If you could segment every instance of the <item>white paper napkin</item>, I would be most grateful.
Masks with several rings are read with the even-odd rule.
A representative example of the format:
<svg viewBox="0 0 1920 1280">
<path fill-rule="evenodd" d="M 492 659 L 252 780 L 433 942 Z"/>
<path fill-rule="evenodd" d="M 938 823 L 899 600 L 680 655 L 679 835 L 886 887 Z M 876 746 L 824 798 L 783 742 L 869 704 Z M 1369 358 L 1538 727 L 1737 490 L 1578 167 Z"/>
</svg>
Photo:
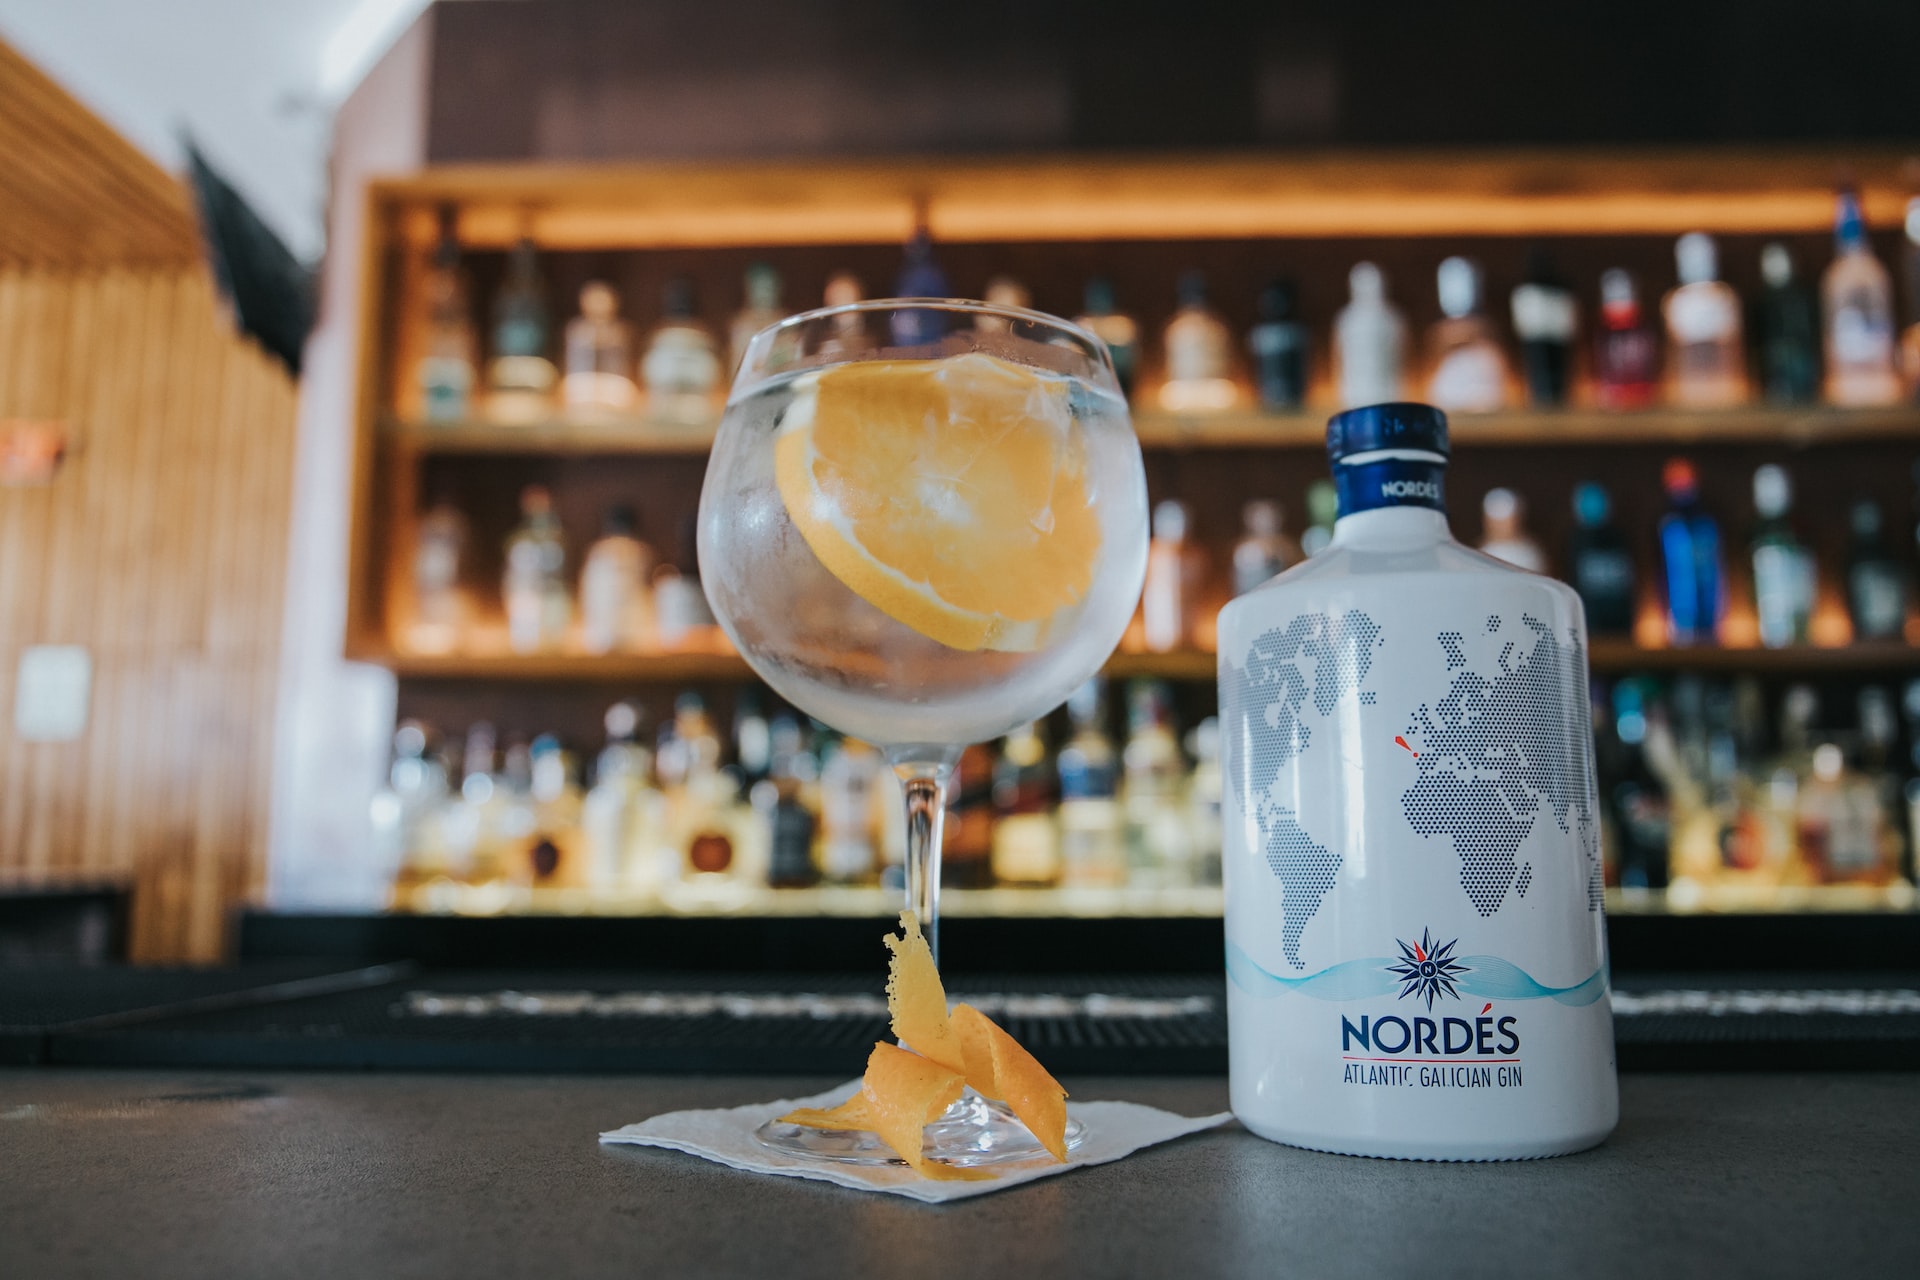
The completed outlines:
<svg viewBox="0 0 1920 1280">
<path fill-rule="evenodd" d="M 1233 1118 L 1230 1112 L 1193 1118 L 1122 1100 L 1068 1103 L 1068 1113 L 1085 1127 L 1085 1136 L 1064 1165 L 1047 1156 L 994 1168 L 997 1177 L 986 1181 L 930 1182 L 903 1165 L 861 1166 L 803 1160 L 765 1148 L 752 1135 L 763 1123 L 798 1107 L 827 1107 L 837 1104 L 858 1088 L 858 1080 L 810 1097 L 722 1109 L 673 1111 L 599 1135 L 602 1143 L 650 1146 L 682 1151 L 741 1170 L 826 1181 L 852 1189 L 896 1194 L 932 1204 L 987 1194 L 1080 1167 L 1117 1160 L 1137 1150 L 1225 1124 Z"/>
</svg>

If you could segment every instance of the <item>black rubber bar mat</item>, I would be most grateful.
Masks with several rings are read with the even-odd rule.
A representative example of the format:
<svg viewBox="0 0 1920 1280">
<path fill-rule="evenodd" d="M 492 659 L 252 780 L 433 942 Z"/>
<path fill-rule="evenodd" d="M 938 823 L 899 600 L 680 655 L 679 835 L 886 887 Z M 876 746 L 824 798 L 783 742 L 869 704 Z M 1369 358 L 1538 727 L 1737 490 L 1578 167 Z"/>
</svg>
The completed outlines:
<svg viewBox="0 0 1920 1280">
<path fill-rule="evenodd" d="M 52 1035 L 107 1030 L 198 1012 L 250 1007 L 399 981 L 414 971 L 409 965 L 379 965 L 346 970 L 333 963 L 281 961 L 224 969 L 184 969 L 113 967 L 40 967 L 0 968 L 0 1064 L 27 1065 L 48 1060 Z"/>
<path fill-rule="evenodd" d="M 884 1003 L 877 981 L 829 975 L 494 973 L 459 972 L 417 975 L 261 1003 L 167 1014 L 114 1025 L 73 1026 L 49 1034 L 50 1061 L 64 1064 L 550 1072 L 751 1073 L 858 1073 L 874 1041 L 887 1035 Z M 1617 1053 L 1623 1070 L 1920 1069 L 1920 974 L 1685 976 L 1622 981 L 1615 995 Z M 1059 1074 L 1220 1074 L 1227 1066 L 1224 982 L 1215 977 L 1025 975 L 956 979 L 950 995 L 981 1006 Z"/>
</svg>

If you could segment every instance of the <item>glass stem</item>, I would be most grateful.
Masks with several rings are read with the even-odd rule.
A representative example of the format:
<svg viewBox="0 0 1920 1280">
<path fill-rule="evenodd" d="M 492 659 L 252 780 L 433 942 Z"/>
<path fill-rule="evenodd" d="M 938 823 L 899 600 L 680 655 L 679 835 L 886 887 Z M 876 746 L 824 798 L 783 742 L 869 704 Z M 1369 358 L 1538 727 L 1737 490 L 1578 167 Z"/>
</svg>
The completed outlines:
<svg viewBox="0 0 1920 1280">
<path fill-rule="evenodd" d="M 904 787 L 906 814 L 905 879 L 908 909 L 913 912 L 937 964 L 939 959 L 938 918 L 942 836 L 948 789 L 958 751 L 935 759 L 896 760 L 892 764 Z"/>
</svg>

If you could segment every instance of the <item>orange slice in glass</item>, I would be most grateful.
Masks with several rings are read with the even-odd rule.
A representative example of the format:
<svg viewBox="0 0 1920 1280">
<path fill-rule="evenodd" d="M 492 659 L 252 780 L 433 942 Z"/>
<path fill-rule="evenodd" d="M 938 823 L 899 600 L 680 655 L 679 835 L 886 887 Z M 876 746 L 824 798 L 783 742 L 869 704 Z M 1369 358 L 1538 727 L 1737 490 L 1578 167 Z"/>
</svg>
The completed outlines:
<svg viewBox="0 0 1920 1280">
<path fill-rule="evenodd" d="M 1079 603 L 1091 588 L 1102 535 L 1092 500 L 1085 432 L 1071 414 L 1069 383 L 979 352 L 933 361 L 871 361 L 837 366 L 801 378 L 775 439 L 775 479 L 789 517 L 821 563 L 855 593 L 891 618 L 953 649 L 1027 650 L 1039 646 L 1059 613 Z"/>
</svg>

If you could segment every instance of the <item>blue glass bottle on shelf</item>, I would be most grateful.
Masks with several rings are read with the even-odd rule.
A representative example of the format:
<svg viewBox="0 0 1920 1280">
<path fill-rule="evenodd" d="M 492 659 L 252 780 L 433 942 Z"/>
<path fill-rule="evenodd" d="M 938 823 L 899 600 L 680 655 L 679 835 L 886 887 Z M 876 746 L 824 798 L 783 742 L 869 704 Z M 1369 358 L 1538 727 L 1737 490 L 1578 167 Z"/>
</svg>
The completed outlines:
<svg viewBox="0 0 1920 1280">
<path fill-rule="evenodd" d="M 1696 471 L 1690 461 L 1678 457 L 1667 464 L 1662 478 L 1670 505 L 1658 528 L 1666 590 L 1668 637 L 1674 646 L 1716 643 L 1724 604 L 1724 577 L 1720 534 L 1717 522 L 1700 506 Z"/>
<path fill-rule="evenodd" d="M 934 256 L 932 238 L 926 225 L 919 224 L 905 246 L 902 266 L 896 282 L 895 296 L 902 298 L 946 298 L 952 293 L 947 277 Z M 938 341 L 944 330 L 940 312 L 931 310 L 901 310 L 893 313 L 891 324 L 893 340 L 899 346 L 913 346 Z"/>
</svg>

